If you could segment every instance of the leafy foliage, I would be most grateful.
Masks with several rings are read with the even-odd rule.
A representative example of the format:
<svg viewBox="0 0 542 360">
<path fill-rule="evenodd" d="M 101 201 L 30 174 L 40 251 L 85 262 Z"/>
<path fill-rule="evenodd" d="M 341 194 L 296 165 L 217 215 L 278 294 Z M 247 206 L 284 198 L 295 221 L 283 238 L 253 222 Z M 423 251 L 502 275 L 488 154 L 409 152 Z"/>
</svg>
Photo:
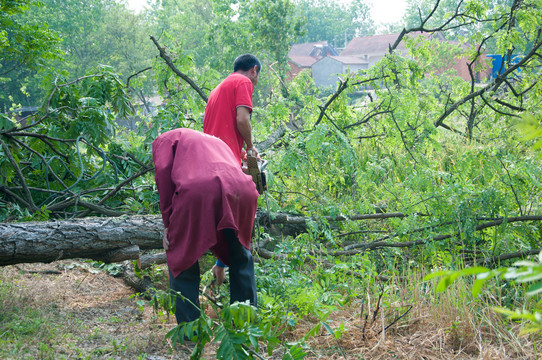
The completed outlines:
<svg viewBox="0 0 542 360">
<path fill-rule="evenodd" d="M 26 97 L 37 94 L 34 90 L 25 87 L 21 80 L 32 76 L 33 71 L 41 69 L 48 60 L 59 58 L 57 48 L 60 41 L 59 36 L 48 28 L 47 24 L 41 24 L 36 21 L 25 21 L 21 20 L 21 14 L 31 9 L 34 11 L 39 8 L 40 3 L 33 0 L 3 1 L 0 4 L 0 111 L 5 112 L 11 108 L 13 103 L 17 104 L 22 103 L 27 105 Z"/>
<path fill-rule="evenodd" d="M 230 70 L 233 59 L 241 52 L 255 52 L 265 63 L 257 90 L 253 114 L 254 134 L 261 141 L 283 126 L 287 131 L 261 155 L 269 159 L 270 185 L 268 196 L 270 210 L 290 213 L 306 219 L 295 235 L 271 236 L 268 246 L 277 256 L 258 267 L 260 311 L 243 304 L 217 309 L 219 319 L 204 317 L 193 323 L 181 325 L 168 333 L 173 342 L 183 342 L 185 336 L 198 341 L 193 357 L 197 357 L 206 342 L 219 341 L 220 358 L 246 358 L 264 346 L 267 351 L 280 348 L 285 358 L 302 358 L 302 342 L 324 330 L 337 340 L 348 330 L 329 321 L 334 311 L 354 301 L 362 303 L 362 293 L 375 291 L 378 276 L 441 269 L 439 291 L 461 276 L 478 275 L 472 290 L 477 295 L 489 278 L 534 282 L 539 280 L 539 263 L 522 262 L 492 270 L 490 266 L 500 261 L 501 255 L 540 250 L 540 215 L 542 166 L 539 156 L 541 36 L 541 0 L 502 2 L 481 1 L 439 2 L 435 13 L 428 1 L 401 34 L 406 47 L 402 54 L 391 44 L 389 53 L 367 71 L 343 74 L 336 91 L 317 89 L 307 71 L 286 82 L 286 54 L 292 42 L 342 34 L 347 24 L 342 22 L 331 30 L 322 26 L 320 35 L 308 25 L 306 37 L 298 9 L 309 18 L 326 10 L 339 17 L 346 9 L 326 2 L 208 0 L 202 1 L 153 1 L 147 23 L 169 55 L 174 66 L 208 93 Z M 114 25 L 126 19 L 144 22 L 145 18 L 124 11 L 120 4 L 95 0 L 88 9 L 79 2 L 69 2 L 62 16 L 76 16 L 84 26 L 76 27 L 64 17 L 50 19 L 60 2 L 49 0 L 27 20 L 42 19 L 64 36 L 65 68 L 40 77 L 47 88 L 39 112 L 23 120 L 17 112 L 0 116 L 1 219 L 20 220 L 131 213 L 155 213 L 158 209 L 150 162 L 150 143 L 159 133 L 178 127 L 201 129 L 205 101 L 158 57 L 158 52 L 141 46 L 144 28 Z M 117 119 L 133 116 L 129 88 L 111 66 L 97 66 L 99 58 L 116 65 L 125 76 L 152 63 L 152 71 L 131 79 L 130 88 L 146 102 L 145 91 L 155 88 L 162 105 L 138 114 L 136 131 L 126 131 L 117 126 Z M 475 76 L 488 65 L 483 59 L 485 50 L 508 56 L 502 72 L 494 78 L 480 79 Z M 285 343 L 283 334 L 308 318 L 317 324 L 295 345 Z M 49 52 L 55 37 L 51 36 L 32 64 L 52 64 Z M 450 67 L 460 57 L 472 76 L 467 82 Z M 354 2 L 361 14 L 346 30 L 360 30 L 366 8 L 362 2 Z M 171 310 L 171 295 L 156 293 L 157 306 Z M 394 285 L 382 287 L 380 301 L 389 306 Z M 0 20 L 18 22 L 21 8 L 14 7 Z M 135 53 L 115 46 L 105 49 L 95 45 L 123 43 L 127 39 Z M 539 325 L 537 311 L 513 314 Z M 527 119 L 518 136 L 515 126 L 519 117 Z M 541 289 L 538 283 L 527 289 L 535 298 Z M 32 37 L 33 28 L 20 25 L 19 30 Z M 6 31 L 0 33 L 3 51 L 7 49 Z M 459 38 L 460 43 L 443 42 L 439 32 L 447 38 Z M 434 35 L 417 37 L 419 30 Z M 12 53 L 22 63 L 21 52 Z"/>
<path fill-rule="evenodd" d="M 347 6 L 345 3 L 324 0 L 304 0 L 299 2 L 299 8 L 305 19 L 305 24 L 306 32 L 296 40 L 298 43 L 322 41 L 325 40 L 336 48 L 341 48 L 345 46 L 345 41 L 350 40 L 355 36 L 365 36 L 372 35 L 375 29 L 369 13 L 369 6 L 363 1 L 358 0 L 349 2 Z"/>
<path fill-rule="evenodd" d="M 166 337 L 172 340 L 173 346 L 177 343 L 183 344 L 188 339 L 197 342 L 191 355 L 191 360 L 200 358 L 204 345 L 212 340 L 218 343 L 217 359 L 243 359 L 252 358 L 253 354 L 259 352 L 259 342 L 264 341 L 267 345 L 267 351 L 270 356 L 274 349 L 280 342 L 277 336 L 281 333 L 280 327 L 257 313 L 256 309 L 248 304 L 236 303 L 218 312 L 218 319 L 212 319 L 204 314 L 198 319 L 188 323 L 182 323 L 169 331 Z M 303 359 L 305 354 L 298 345 L 286 346 L 283 359 Z"/>
</svg>

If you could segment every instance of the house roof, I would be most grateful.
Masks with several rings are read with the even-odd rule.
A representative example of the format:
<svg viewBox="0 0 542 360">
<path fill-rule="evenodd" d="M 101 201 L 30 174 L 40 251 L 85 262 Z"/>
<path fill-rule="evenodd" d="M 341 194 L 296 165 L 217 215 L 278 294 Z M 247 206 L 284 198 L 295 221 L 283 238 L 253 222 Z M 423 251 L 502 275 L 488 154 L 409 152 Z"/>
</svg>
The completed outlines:
<svg viewBox="0 0 542 360">
<path fill-rule="evenodd" d="M 329 45 L 327 41 L 322 41 L 318 42 L 315 42 L 299 44 L 296 44 L 292 46 L 288 54 L 291 62 L 298 66 L 307 68 L 312 66 L 316 62 L 322 58 L 326 56 L 334 56 L 338 55 L 337 51 Z"/>
<path fill-rule="evenodd" d="M 300 67 L 310 67 L 322 57 L 302 56 L 290 56 L 290 61 Z"/>
<path fill-rule="evenodd" d="M 389 51 L 389 47 L 393 45 L 399 36 L 398 32 L 393 34 L 379 35 L 353 38 L 344 49 L 341 54 L 343 56 L 350 56 L 379 55 L 384 54 Z M 430 38 L 435 36 L 442 40 L 444 37 L 440 34 L 435 35 L 428 33 L 414 32 L 406 36 L 422 36 Z M 396 50 L 404 51 L 405 49 L 404 41 L 401 41 Z"/>
<path fill-rule="evenodd" d="M 298 44 L 292 45 L 292 46 L 288 54 L 291 58 L 294 56 L 310 56 L 314 49 L 318 46 L 328 46 L 328 42 L 326 41 L 319 41 L 321 42 L 317 42 Z"/>
<path fill-rule="evenodd" d="M 368 64 L 368 62 L 361 59 L 362 58 L 351 56 L 345 56 L 341 55 L 339 56 L 330 56 L 328 57 L 347 65 L 357 65 Z"/>
</svg>

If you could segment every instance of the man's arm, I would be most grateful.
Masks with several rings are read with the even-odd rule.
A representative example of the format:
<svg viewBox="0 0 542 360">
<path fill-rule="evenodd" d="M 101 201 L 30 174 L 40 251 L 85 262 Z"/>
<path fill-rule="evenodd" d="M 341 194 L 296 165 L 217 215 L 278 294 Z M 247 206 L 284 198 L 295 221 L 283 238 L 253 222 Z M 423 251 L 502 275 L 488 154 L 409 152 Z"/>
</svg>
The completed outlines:
<svg viewBox="0 0 542 360">
<path fill-rule="evenodd" d="M 237 127 L 239 132 L 243 138 L 246 144 L 247 154 L 249 150 L 255 151 L 254 152 L 253 156 L 258 156 L 258 152 L 254 145 L 252 141 L 252 135 L 250 119 L 250 112 L 249 108 L 242 106 L 238 106 L 236 112 L 237 110 L 236 117 Z"/>
</svg>

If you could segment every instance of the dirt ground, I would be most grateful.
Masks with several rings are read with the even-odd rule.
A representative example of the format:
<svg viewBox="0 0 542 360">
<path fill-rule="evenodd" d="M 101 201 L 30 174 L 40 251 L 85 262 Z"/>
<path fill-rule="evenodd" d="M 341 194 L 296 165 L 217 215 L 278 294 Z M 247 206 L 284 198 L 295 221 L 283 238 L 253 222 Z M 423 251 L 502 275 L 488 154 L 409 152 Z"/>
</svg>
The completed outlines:
<svg viewBox="0 0 542 360">
<path fill-rule="evenodd" d="M 0 268 L 0 282 L 2 289 L 0 308 L 0 359 L 147 359 L 152 360 L 189 358 L 187 349 L 179 346 L 173 348 L 165 338 L 166 332 L 176 325 L 174 318 L 155 313 L 146 300 L 133 296 L 135 292 L 119 278 L 115 278 L 104 271 L 95 271 L 87 263 L 69 260 L 46 264 L 23 264 Z M 407 324 L 398 322 L 393 328 L 379 333 L 379 322 L 368 328 L 359 314 L 359 307 L 354 306 L 338 311 L 331 316 L 330 324 L 337 326 L 342 322 L 347 330 L 338 342 L 325 330 L 307 342 L 307 359 L 542 359 L 526 347 L 534 348 L 531 340 L 511 346 L 489 334 L 458 334 L 453 327 L 436 327 L 431 324 L 431 319 L 418 310 L 421 315 L 410 319 Z M 301 338 L 313 325 L 308 321 L 286 335 L 289 340 Z M 204 356 L 207 360 L 215 358 L 217 344 L 206 345 Z M 267 357 L 262 353 L 262 358 L 269 359 L 281 357 Z"/>
</svg>

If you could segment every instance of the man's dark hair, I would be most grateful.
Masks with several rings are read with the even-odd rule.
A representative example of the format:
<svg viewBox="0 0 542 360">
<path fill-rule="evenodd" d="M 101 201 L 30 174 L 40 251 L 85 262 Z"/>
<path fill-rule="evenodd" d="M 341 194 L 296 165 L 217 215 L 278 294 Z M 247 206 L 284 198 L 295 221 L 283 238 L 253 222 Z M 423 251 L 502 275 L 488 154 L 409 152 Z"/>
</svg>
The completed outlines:
<svg viewBox="0 0 542 360">
<path fill-rule="evenodd" d="M 233 71 L 235 72 L 239 70 L 244 71 L 248 71 L 255 66 L 257 66 L 257 72 L 259 73 L 261 69 L 261 64 L 257 57 L 251 54 L 244 54 L 237 57 L 234 62 L 234 69 Z"/>
</svg>

